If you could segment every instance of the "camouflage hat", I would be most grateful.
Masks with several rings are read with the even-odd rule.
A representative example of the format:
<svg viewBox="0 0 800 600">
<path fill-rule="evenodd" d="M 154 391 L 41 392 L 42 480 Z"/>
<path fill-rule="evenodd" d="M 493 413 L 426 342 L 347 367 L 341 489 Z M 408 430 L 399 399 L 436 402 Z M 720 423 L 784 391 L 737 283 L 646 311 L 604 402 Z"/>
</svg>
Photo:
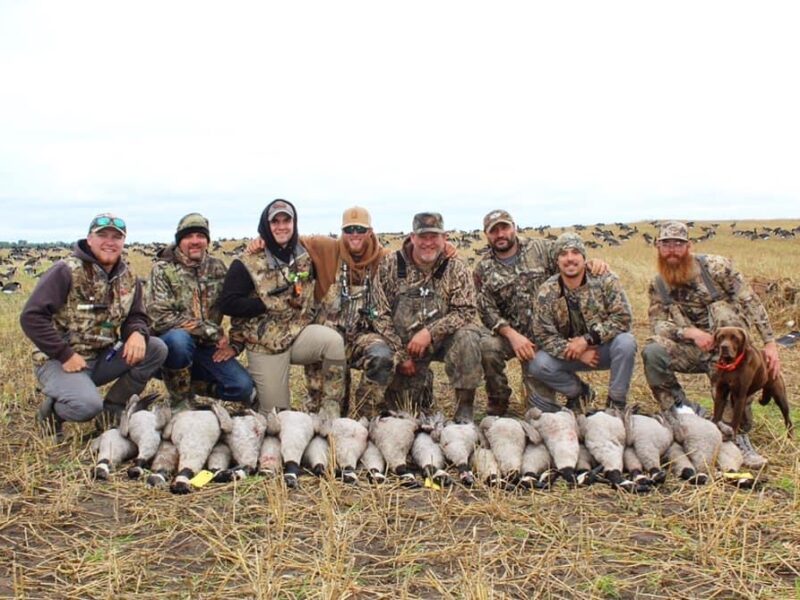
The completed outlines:
<svg viewBox="0 0 800 600">
<path fill-rule="evenodd" d="M 267 220 L 271 221 L 279 214 L 285 214 L 294 220 L 295 216 L 294 210 L 291 205 L 286 202 L 282 200 L 276 200 L 271 205 L 267 216 Z"/>
<path fill-rule="evenodd" d="M 496 209 L 486 215 L 483 220 L 483 228 L 484 232 L 489 232 L 496 224 L 505 223 L 512 226 L 515 225 L 514 221 L 510 214 L 506 211 L 501 209 Z"/>
<path fill-rule="evenodd" d="M 689 241 L 687 226 L 683 223 L 678 221 L 665 222 L 661 227 L 657 241 L 668 240 L 674 240 Z"/>
<path fill-rule="evenodd" d="M 210 242 L 210 232 L 208 220 L 199 213 L 189 213 L 180 220 L 177 227 L 175 237 L 175 243 L 179 244 L 184 237 L 192 233 L 202 233 Z"/>
<path fill-rule="evenodd" d="M 126 236 L 126 225 L 124 220 L 110 213 L 101 213 L 93 218 L 90 224 L 88 233 L 90 234 L 95 233 L 104 229 L 113 229 Z"/>
<path fill-rule="evenodd" d="M 553 247 L 553 251 L 556 257 L 564 251 L 568 249 L 574 249 L 580 252 L 585 259 L 586 255 L 586 247 L 582 239 L 578 234 L 571 232 L 567 232 L 561 234 L 555 241 Z"/>
<path fill-rule="evenodd" d="M 445 233 L 443 222 L 443 218 L 440 213 L 430 212 L 424 212 L 422 213 L 418 213 L 413 217 L 412 228 L 414 234 L 433 233 Z"/>
<path fill-rule="evenodd" d="M 370 213 L 364 208 L 356 206 L 345 210 L 342 217 L 342 228 L 349 226 L 360 226 L 368 228 L 372 228 Z"/>
</svg>

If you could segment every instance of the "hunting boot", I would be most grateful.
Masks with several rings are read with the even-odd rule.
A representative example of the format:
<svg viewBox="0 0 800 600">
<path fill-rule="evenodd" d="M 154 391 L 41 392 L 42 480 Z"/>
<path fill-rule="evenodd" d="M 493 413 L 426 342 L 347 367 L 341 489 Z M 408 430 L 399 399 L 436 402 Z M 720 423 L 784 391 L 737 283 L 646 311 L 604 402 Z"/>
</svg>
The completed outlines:
<svg viewBox="0 0 800 600">
<path fill-rule="evenodd" d="M 362 377 L 355 391 L 353 406 L 353 417 L 358 418 L 364 416 L 371 418 L 381 413 L 386 407 L 384 399 L 386 391 L 386 386 L 373 381 L 369 381 L 362 372 Z"/>
<path fill-rule="evenodd" d="M 767 459 L 762 456 L 756 451 L 751 442 L 747 433 L 740 433 L 735 436 L 735 443 L 742 453 L 743 457 L 743 465 L 748 468 L 755 469 L 760 469 L 767 465 Z"/>
<path fill-rule="evenodd" d="M 125 373 L 114 383 L 107 393 L 104 400 L 102 412 L 95 417 L 96 428 L 99 433 L 111 428 L 118 427 L 122 413 L 126 406 L 130 397 L 141 392 L 143 387 L 142 385 L 132 380 L 129 373 Z"/>
<path fill-rule="evenodd" d="M 325 359 L 322 366 L 323 384 L 323 393 L 320 406 L 319 415 L 321 419 L 335 419 L 341 417 L 342 413 L 342 402 L 346 388 L 346 380 L 345 371 L 347 368 L 347 364 L 346 360 L 335 360 Z"/>
<path fill-rule="evenodd" d="M 664 410 L 671 409 L 677 414 L 684 414 L 690 411 L 705 419 L 707 412 L 701 405 L 692 402 L 688 400 L 682 387 L 676 387 L 669 390 L 662 389 L 660 393 L 665 396 L 663 398 L 656 396 Z M 665 405 L 667 402 L 666 394 L 669 394 L 672 400 L 672 405 Z M 656 394 L 655 389 L 653 394 Z"/>
<path fill-rule="evenodd" d="M 592 405 L 596 397 L 596 393 L 591 386 L 584 382 L 581 382 L 581 392 L 576 398 L 567 398 L 566 407 L 567 408 L 577 415 L 585 412 L 586 408 Z"/>
<path fill-rule="evenodd" d="M 486 412 L 487 416 L 503 416 L 507 413 L 509 405 L 509 398 L 499 398 L 489 397 L 487 400 L 487 410 Z"/>
<path fill-rule="evenodd" d="M 195 395 L 192 389 L 191 372 L 191 367 L 187 367 L 179 369 L 169 369 L 162 366 L 162 379 L 169 395 L 171 407 L 177 410 L 191 409 L 193 406 Z"/>
<path fill-rule="evenodd" d="M 617 400 L 609 396 L 607 396 L 606 404 L 607 408 L 615 408 L 620 411 L 624 411 L 626 406 L 626 400 Z"/>
<path fill-rule="evenodd" d="M 473 422 L 474 414 L 474 407 L 475 389 L 456 389 L 455 392 L 456 402 L 456 406 L 453 419 L 456 423 L 465 424 Z"/>
<path fill-rule="evenodd" d="M 44 436 L 52 436 L 53 440 L 58 443 L 63 440 L 63 420 L 57 414 L 54 409 L 55 399 L 46 395 L 37 412 L 36 419 Z"/>
</svg>

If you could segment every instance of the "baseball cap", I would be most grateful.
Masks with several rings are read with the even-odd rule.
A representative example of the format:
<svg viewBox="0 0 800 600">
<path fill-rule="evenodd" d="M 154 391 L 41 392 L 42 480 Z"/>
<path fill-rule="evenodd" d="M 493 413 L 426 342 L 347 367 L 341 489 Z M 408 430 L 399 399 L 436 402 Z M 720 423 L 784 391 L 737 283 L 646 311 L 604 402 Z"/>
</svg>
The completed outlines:
<svg viewBox="0 0 800 600">
<path fill-rule="evenodd" d="M 104 229 L 113 229 L 125 235 L 126 235 L 126 224 L 124 220 L 110 213 L 101 213 L 93 218 L 89 227 L 89 233 L 95 233 Z"/>
<path fill-rule="evenodd" d="M 440 213 L 430 212 L 425 212 L 421 213 L 417 213 L 413 218 L 412 227 L 413 233 L 417 234 L 430 233 L 445 233 L 443 222 L 443 218 Z"/>
<path fill-rule="evenodd" d="M 661 227 L 657 241 L 668 240 L 674 240 L 689 241 L 687 226 L 683 223 L 678 221 L 665 222 Z"/>
<path fill-rule="evenodd" d="M 370 213 L 365 208 L 356 206 L 345 210 L 342 217 L 342 228 L 349 226 L 360 226 L 368 228 L 372 228 Z"/>
<path fill-rule="evenodd" d="M 282 200 L 277 200 L 271 204 L 267 217 L 267 221 L 272 221 L 274 217 L 281 213 L 286 215 L 295 220 L 295 214 L 293 208 L 289 204 Z"/>
<path fill-rule="evenodd" d="M 514 227 L 515 224 L 513 219 L 507 211 L 500 209 L 496 209 L 486 215 L 483 220 L 483 228 L 484 232 L 491 230 L 494 226 L 500 223 L 505 223 Z"/>
</svg>

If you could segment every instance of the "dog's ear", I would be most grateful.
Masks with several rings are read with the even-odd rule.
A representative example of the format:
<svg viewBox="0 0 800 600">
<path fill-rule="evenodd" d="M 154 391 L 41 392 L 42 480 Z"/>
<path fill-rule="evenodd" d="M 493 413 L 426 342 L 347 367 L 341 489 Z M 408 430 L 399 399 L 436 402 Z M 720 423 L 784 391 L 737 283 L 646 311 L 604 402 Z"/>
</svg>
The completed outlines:
<svg viewBox="0 0 800 600">
<path fill-rule="evenodd" d="M 736 327 L 737 341 L 740 342 L 740 351 L 750 344 L 750 339 L 749 332 L 744 328 L 740 327 Z"/>
</svg>

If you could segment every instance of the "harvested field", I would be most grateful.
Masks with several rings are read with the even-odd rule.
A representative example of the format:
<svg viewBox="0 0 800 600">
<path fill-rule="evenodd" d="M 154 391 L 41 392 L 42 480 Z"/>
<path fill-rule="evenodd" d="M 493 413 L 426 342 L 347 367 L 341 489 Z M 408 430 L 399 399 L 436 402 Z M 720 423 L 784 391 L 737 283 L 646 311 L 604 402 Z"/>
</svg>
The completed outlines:
<svg viewBox="0 0 800 600">
<path fill-rule="evenodd" d="M 118 472 L 106 483 L 90 479 L 91 457 L 87 449 L 94 425 L 67 425 L 63 444 L 41 437 L 33 416 L 39 403 L 30 361 L 31 346 L 19 329 L 18 314 L 36 279 L 20 273 L 21 293 L 0 295 L 0 451 L 0 597 L 55 598 L 198 598 L 433 598 L 800 598 L 800 457 L 797 439 L 787 439 L 777 407 L 755 405 L 754 445 L 771 460 L 752 491 L 741 491 L 721 481 L 697 488 L 670 477 L 665 485 L 647 496 L 629 495 L 601 485 L 572 490 L 559 483 L 553 491 L 511 492 L 487 487 L 408 490 L 395 485 L 347 487 L 334 479 L 303 476 L 298 490 L 287 490 L 280 479 L 254 478 L 226 485 L 211 484 L 186 497 L 152 490 Z M 796 239 L 751 239 L 734 235 L 729 223 L 720 223 L 715 238 L 696 243 L 694 251 L 729 255 L 746 275 L 776 282 L 767 303 L 777 335 L 799 328 L 800 298 L 782 290 L 800 284 L 800 241 Z M 621 278 L 634 308 L 636 338 L 641 346 L 648 334 L 646 284 L 654 269 L 655 251 L 640 235 L 656 231 L 650 223 L 637 223 L 638 233 L 620 244 L 590 250 L 590 255 L 604 258 Z M 800 426 L 800 344 L 780 352 L 794 421 Z M 710 406 L 709 388 L 703 376 L 682 377 L 690 397 Z M 630 401 L 654 410 L 638 361 Z M 446 412 L 453 410 L 443 371 L 436 370 L 435 401 Z M 151 259 L 134 249 L 129 256 L 138 275 L 146 277 Z M 791 230 L 795 222 L 737 223 L 737 230 L 779 226 Z M 474 239 L 459 250 L 467 258 L 474 258 L 483 241 Z M 605 398 L 605 373 L 589 377 L 600 398 Z M 302 372 L 292 373 L 296 402 L 303 396 Z M 516 390 L 521 388 L 518 364 L 508 363 Z M 480 391 L 478 413 L 485 409 L 485 395 Z M 591 240 L 592 225 L 581 236 Z M 513 406 L 521 413 L 519 392 Z M 603 226 L 619 234 L 618 226 Z"/>
</svg>

